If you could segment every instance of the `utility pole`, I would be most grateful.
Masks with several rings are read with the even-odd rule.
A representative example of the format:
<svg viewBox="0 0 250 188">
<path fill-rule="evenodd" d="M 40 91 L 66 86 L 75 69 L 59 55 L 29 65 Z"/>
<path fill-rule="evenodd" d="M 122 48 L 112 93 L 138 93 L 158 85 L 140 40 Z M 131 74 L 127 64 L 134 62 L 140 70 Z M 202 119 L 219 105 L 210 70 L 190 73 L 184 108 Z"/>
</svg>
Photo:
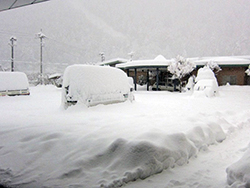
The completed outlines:
<svg viewBox="0 0 250 188">
<path fill-rule="evenodd" d="M 16 37 L 12 36 L 10 39 L 11 53 L 11 72 L 14 72 L 14 47 L 17 40 Z"/>
<path fill-rule="evenodd" d="M 129 54 L 128 52 L 128 54 L 130 58 L 129 60 L 132 61 L 134 53 L 132 50 Z"/>
<path fill-rule="evenodd" d="M 46 37 L 42 32 L 42 29 L 37 35 L 40 40 L 40 84 L 42 85 L 44 84 L 43 69 L 43 48 L 44 44 L 43 43 L 43 39 L 47 38 Z"/>
<path fill-rule="evenodd" d="M 104 52 L 100 52 L 99 54 L 101 57 L 101 62 L 105 61 L 105 53 Z"/>
</svg>

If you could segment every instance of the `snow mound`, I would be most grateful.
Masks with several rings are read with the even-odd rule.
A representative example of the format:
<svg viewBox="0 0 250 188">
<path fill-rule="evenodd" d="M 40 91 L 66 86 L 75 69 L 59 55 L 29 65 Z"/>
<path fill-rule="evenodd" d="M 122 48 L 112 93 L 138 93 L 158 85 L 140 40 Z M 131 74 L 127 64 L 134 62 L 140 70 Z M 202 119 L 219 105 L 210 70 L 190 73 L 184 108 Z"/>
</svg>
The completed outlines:
<svg viewBox="0 0 250 188">
<path fill-rule="evenodd" d="M 153 60 L 158 61 L 167 61 L 167 60 L 163 55 L 159 55 Z"/>
<path fill-rule="evenodd" d="M 227 168 L 226 170 L 227 174 L 227 181 L 229 185 L 234 188 L 247 187 L 245 188 L 250 187 L 250 143 L 247 150 L 241 159 Z"/>
<path fill-rule="evenodd" d="M 114 141 L 105 149 L 97 155 L 82 163 L 81 173 L 85 169 L 89 169 L 89 172 L 84 172 L 85 177 L 91 176 L 91 174 L 101 174 L 98 179 L 97 186 L 109 188 L 114 187 L 119 187 L 131 181 L 134 181 L 138 179 L 144 179 L 150 176 L 161 172 L 166 169 L 184 165 L 188 163 L 191 157 L 196 157 L 198 151 L 218 142 L 220 142 L 226 138 L 225 134 L 219 125 L 209 125 L 202 127 L 198 126 L 191 130 L 187 134 L 181 133 L 177 133 L 169 135 L 158 133 L 147 133 L 143 134 L 134 141 L 129 141 L 120 137 Z"/>
<path fill-rule="evenodd" d="M 117 102 L 122 102 L 128 99 L 133 99 L 133 94 L 131 89 L 131 85 L 129 84 L 129 80 L 126 74 L 121 70 L 116 68 L 104 66 L 82 65 L 74 65 L 67 67 L 64 73 L 63 87 L 62 98 L 62 102 L 65 108 L 66 108 L 72 104 L 84 104 L 87 106 L 91 106 L 99 104 L 107 104 Z"/>
<path fill-rule="evenodd" d="M 218 83 L 216 78 L 213 72 L 209 67 L 205 66 L 205 67 L 199 69 L 197 75 L 196 80 L 195 78 L 196 83 L 194 87 L 194 91 L 193 95 L 197 97 L 201 96 L 212 97 L 217 95 L 218 93 Z"/>
</svg>

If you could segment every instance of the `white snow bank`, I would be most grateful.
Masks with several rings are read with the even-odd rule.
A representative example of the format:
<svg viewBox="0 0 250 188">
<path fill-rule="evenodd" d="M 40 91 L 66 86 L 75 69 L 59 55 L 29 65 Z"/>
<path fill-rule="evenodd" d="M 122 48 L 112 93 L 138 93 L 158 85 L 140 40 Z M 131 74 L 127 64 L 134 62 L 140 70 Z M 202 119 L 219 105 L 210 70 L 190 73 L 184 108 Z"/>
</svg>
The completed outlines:
<svg viewBox="0 0 250 188">
<path fill-rule="evenodd" d="M 229 185 L 234 188 L 238 188 L 245 187 L 245 188 L 250 187 L 250 143 L 247 150 L 241 159 L 230 166 L 226 169 L 227 175 L 227 181 Z"/>
<path fill-rule="evenodd" d="M 167 172 L 171 173 L 179 168 L 171 168 L 180 165 L 191 166 L 194 160 L 201 160 L 198 158 L 191 161 L 190 158 L 196 157 L 198 151 L 206 149 L 208 145 L 220 142 L 225 138 L 225 133 L 232 127 L 240 126 L 242 121 L 249 117 L 249 99 L 248 94 L 250 90 L 250 86 L 240 86 L 220 87 L 221 95 L 212 100 L 205 98 L 193 98 L 185 93 L 177 94 L 166 92 L 155 93 L 143 91 L 135 92 L 137 100 L 132 103 L 119 103 L 106 106 L 100 105 L 90 108 L 79 108 L 75 106 L 66 111 L 59 109 L 61 102 L 61 90 L 52 86 L 31 87 L 33 95 L 29 97 L 0 97 L 0 115 L 1 119 L 0 126 L 0 184 L 4 183 L 10 187 L 49 187 L 91 187 L 96 188 L 101 186 L 106 187 L 118 187 L 129 181 L 145 178 L 168 168 Z M 225 174 L 221 174 L 224 183 L 226 183 Z M 150 184 L 145 187 L 161 187 Z M 134 183 L 130 183 L 126 186 L 134 187 Z M 208 165 L 211 171 L 213 167 Z M 206 165 L 206 161 L 201 162 Z M 225 166 L 222 171 L 225 172 Z M 190 161 L 189 165 L 185 164 Z"/>
<path fill-rule="evenodd" d="M 196 80 L 195 78 L 196 83 L 194 87 L 194 91 L 193 95 L 196 96 L 204 96 L 209 97 L 216 96 L 218 93 L 218 83 L 216 78 L 213 72 L 209 67 L 205 66 L 205 67 L 199 69 L 197 75 Z"/>
<path fill-rule="evenodd" d="M 110 188 L 113 187 L 120 187 L 128 182 L 137 180 L 138 179 L 144 179 L 150 176 L 161 172 L 165 169 L 172 168 L 176 166 L 181 166 L 188 163 L 191 157 L 196 157 L 198 151 L 212 144 L 223 141 L 226 137 L 225 133 L 219 125 L 208 125 L 206 126 L 198 126 L 191 130 L 187 134 L 181 133 L 177 133 L 168 135 L 161 133 L 150 133 L 150 132 L 143 134 L 133 141 L 129 141 L 125 139 L 119 138 L 109 145 L 106 149 L 95 156 L 90 157 L 90 159 L 81 163 L 83 167 L 80 167 L 81 175 L 90 176 L 93 174 L 99 174 L 101 175 L 97 186 Z M 89 172 L 83 171 L 88 168 Z"/>
<path fill-rule="evenodd" d="M 133 99 L 133 94 L 131 91 L 131 86 L 128 79 L 127 75 L 121 70 L 116 68 L 104 66 L 82 65 L 73 65 L 68 67 L 67 67 L 64 73 L 63 87 L 62 96 L 62 101 L 63 105 L 67 108 L 71 104 L 79 103 L 87 106 L 91 106 L 99 104 L 107 104 L 117 102 L 122 102 L 128 99 Z"/>
</svg>

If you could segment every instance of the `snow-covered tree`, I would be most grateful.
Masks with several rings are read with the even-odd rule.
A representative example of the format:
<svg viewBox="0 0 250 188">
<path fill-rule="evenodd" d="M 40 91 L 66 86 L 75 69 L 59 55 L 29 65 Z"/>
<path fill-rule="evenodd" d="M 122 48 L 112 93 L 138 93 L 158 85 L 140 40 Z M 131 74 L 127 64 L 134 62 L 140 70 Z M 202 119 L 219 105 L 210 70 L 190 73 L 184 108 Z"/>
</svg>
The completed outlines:
<svg viewBox="0 0 250 188">
<path fill-rule="evenodd" d="M 178 56 L 174 59 L 173 60 L 168 67 L 168 71 L 173 74 L 173 78 L 180 79 L 189 74 L 195 69 L 196 65 L 192 62 L 189 61 L 185 58 L 181 56 Z"/>
<path fill-rule="evenodd" d="M 181 56 L 177 56 L 170 64 L 168 67 L 168 71 L 173 75 L 172 79 L 177 79 L 181 83 L 181 79 L 192 72 L 196 67 L 196 65 L 192 62 L 189 61 L 185 58 Z M 181 87 L 182 84 L 180 84 Z"/>
<path fill-rule="evenodd" d="M 249 77 L 250 75 L 250 64 L 248 68 L 245 72 Z"/>
<path fill-rule="evenodd" d="M 218 62 L 213 61 L 209 61 L 206 65 L 207 66 L 212 70 L 215 72 L 217 72 L 221 71 L 221 69 L 217 63 Z"/>
</svg>

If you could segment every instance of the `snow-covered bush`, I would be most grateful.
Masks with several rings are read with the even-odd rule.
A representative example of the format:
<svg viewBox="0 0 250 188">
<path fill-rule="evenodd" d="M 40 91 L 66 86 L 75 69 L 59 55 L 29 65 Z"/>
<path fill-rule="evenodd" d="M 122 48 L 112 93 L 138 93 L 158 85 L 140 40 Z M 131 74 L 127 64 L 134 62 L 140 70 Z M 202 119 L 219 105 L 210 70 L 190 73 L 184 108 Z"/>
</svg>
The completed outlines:
<svg viewBox="0 0 250 188">
<path fill-rule="evenodd" d="M 248 68 L 245 72 L 249 77 L 250 75 L 250 64 Z"/>
<path fill-rule="evenodd" d="M 181 79 L 192 72 L 195 68 L 196 66 L 193 62 L 189 61 L 183 57 L 181 56 L 177 56 L 170 64 L 168 67 L 168 71 L 172 74 L 173 74 L 173 79 L 178 79 L 181 83 Z"/>
<path fill-rule="evenodd" d="M 196 66 L 193 62 L 188 61 L 188 60 L 181 56 L 178 56 L 174 59 L 173 60 L 168 67 L 168 71 L 173 74 L 173 78 L 177 78 L 180 79 L 192 72 L 194 70 Z"/>
<path fill-rule="evenodd" d="M 190 76 L 186 85 L 185 88 L 186 91 L 193 91 L 193 90 L 195 83 L 195 76 L 193 75 L 191 76 Z"/>
<path fill-rule="evenodd" d="M 205 65 L 207 66 L 212 70 L 216 72 L 222 71 L 221 70 L 221 69 L 218 64 L 214 61 L 210 61 Z"/>
<path fill-rule="evenodd" d="M 28 79 L 25 73 L 21 72 L 0 72 L 0 95 L 28 95 L 30 94 L 29 90 L 29 86 Z"/>
<path fill-rule="evenodd" d="M 132 100 L 134 99 L 132 91 L 131 85 L 126 74 L 121 70 L 116 68 L 104 66 L 82 65 L 73 65 L 68 67 L 67 67 L 64 73 L 63 85 L 62 98 L 62 102 L 65 108 L 73 104 L 79 103 L 87 106 L 91 106 L 99 104 L 106 104 L 118 102 L 123 102 L 129 99 Z"/>
<path fill-rule="evenodd" d="M 245 153 L 241 159 L 230 166 L 226 169 L 227 175 L 227 181 L 229 185 L 233 185 L 230 187 L 250 187 L 250 143 L 248 149 Z"/>
<path fill-rule="evenodd" d="M 216 78 L 212 70 L 207 66 L 204 67 L 199 69 L 197 75 L 196 80 L 195 78 L 196 83 L 194 87 L 194 94 L 195 96 L 206 95 L 204 96 L 209 97 L 216 96 L 218 93 L 218 83 Z"/>
</svg>

